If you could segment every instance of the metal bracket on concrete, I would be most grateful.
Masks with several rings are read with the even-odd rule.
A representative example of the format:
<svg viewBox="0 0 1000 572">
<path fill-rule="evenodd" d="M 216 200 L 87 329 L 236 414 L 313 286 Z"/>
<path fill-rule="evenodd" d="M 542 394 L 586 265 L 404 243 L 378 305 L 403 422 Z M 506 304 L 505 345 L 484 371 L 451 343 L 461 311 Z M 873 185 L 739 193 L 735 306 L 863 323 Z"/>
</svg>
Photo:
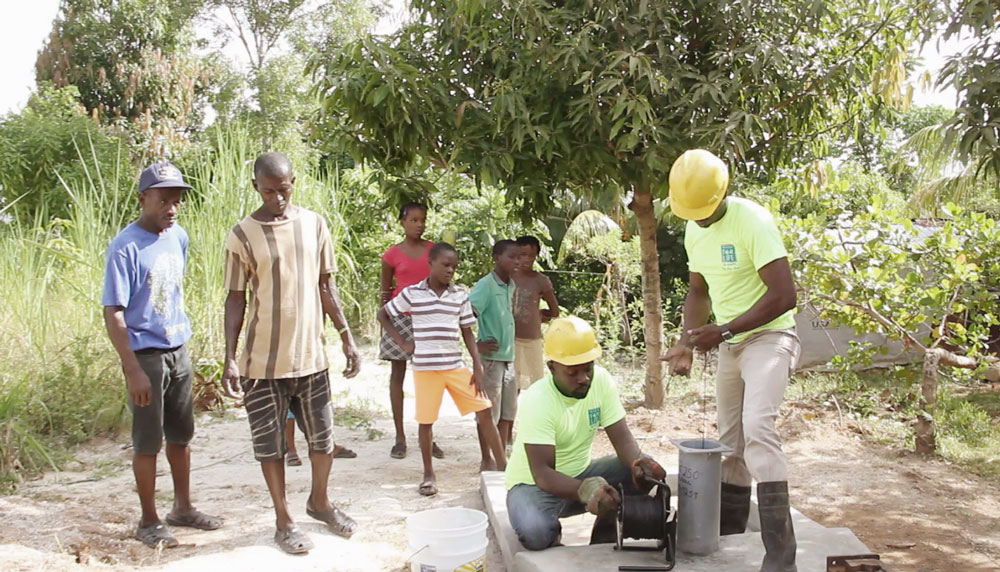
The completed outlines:
<svg viewBox="0 0 1000 572">
<path fill-rule="evenodd" d="M 828 556 L 826 572 L 890 572 L 889 569 L 884 567 L 881 562 L 878 554 L 865 554 L 845 556 Z"/>
</svg>

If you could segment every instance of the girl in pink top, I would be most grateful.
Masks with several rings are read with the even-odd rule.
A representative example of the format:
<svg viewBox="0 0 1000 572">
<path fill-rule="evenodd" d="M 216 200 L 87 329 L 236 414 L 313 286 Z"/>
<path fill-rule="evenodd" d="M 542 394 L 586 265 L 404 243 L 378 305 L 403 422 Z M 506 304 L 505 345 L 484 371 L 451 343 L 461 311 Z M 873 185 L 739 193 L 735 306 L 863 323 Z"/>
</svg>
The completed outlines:
<svg viewBox="0 0 1000 572">
<path fill-rule="evenodd" d="M 433 243 L 422 238 L 426 222 L 426 208 L 423 204 L 411 202 L 401 208 L 399 219 L 405 236 L 403 241 L 389 248 L 383 255 L 380 281 L 381 304 L 385 304 L 406 287 L 421 281 L 429 276 L 428 254 Z M 380 344 L 380 359 L 391 361 L 390 398 L 396 436 L 394 445 L 391 450 L 391 457 L 400 459 L 406 456 L 406 439 L 403 427 L 403 384 L 407 361 L 411 359 L 411 354 L 398 345 L 390 336 L 383 332 Z M 412 339 L 412 321 L 409 315 L 402 315 L 392 319 L 396 328 L 408 341 Z M 442 458 L 444 454 L 435 443 L 431 449 L 435 457 Z"/>
</svg>

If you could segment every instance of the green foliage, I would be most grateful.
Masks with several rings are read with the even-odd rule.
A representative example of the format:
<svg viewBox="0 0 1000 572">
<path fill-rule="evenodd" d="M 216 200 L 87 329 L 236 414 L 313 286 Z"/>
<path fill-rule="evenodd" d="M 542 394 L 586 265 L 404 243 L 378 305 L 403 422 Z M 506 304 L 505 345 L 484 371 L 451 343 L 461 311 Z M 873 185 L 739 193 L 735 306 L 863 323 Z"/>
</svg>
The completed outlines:
<svg viewBox="0 0 1000 572">
<path fill-rule="evenodd" d="M 845 212 L 829 218 L 814 213 L 801 218 L 785 218 L 782 223 L 802 301 L 813 303 L 825 317 L 863 332 L 879 332 L 919 349 L 945 347 L 974 358 L 983 354 L 990 326 L 997 324 L 996 292 L 1000 289 L 1000 225 L 982 213 L 970 212 L 953 205 L 948 206 L 951 218 L 938 224 L 918 225 L 894 211 L 884 209 L 876 196 L 866 212 Z"/>
<path fill-rule="evenodd" d="M 1000 37 L 997 33 L 1000 5 L 991 0 L 949 0 L 932 4 L 938 11 L 938 17 L 944 21 L 943 39 L 961 38 L 973 40 L 958 53 L 948 58 L 937 80 L 938 86 L 949 86 L 958 93 L 959 103 L 954 115 L 943 124 L 946 144 L 957 144 L 959 156 L 964 161 L 970 159 L 976 166 L 976 172 L 986 169 L 995 176 L 1000 176 L 1000 121 L 994 112 L 1000 105 L 1000 61 L 996 58 L 1000 45 Z M 928 21 L 927 38 L 937 31 L 940 19 L 935 18 Z"/>
<path fill-rule="evenodd" d="M 51 217 L 68 217 L 72 202 L 65 189 L 84 185 L 93 175 L 116 172 L 116 165 L 129 163 L 129 146 L 123 139 L 100 127 L 87 116 L 86 112 L 76 100 L 79 93 L 75 87 L 54 88 L 50 83 L 43 83 L 21 111 L 0 118 L 0 208 L 11 205 L 22 221 L 34 219 L 44 221 Z M 106 190 L 114 195 L 127 194 L 133 187 L 130 180 L 121 185 L 113 184 Z"/>
<path fill-rule="evenodd" d="M 906 205 L 904 197 L 890 187 L 887 180 L 877 171 L 868 170 L 858 163 L 848 162 L 835 167 L 828 162 L 814 162 L 793 170 L 782 170 L 771 185 L 758 185 L 747 177 L 739 177 L 732 185 L 734 194 L 744 196 L 764 205 L 771 205 L 774 213 L 797 217 L 815 215 L 823 220 L 831 220 L 850 213 L 864 212 L 875 200 L 890 210 L 900 210 Z"/>
<path fill-rule="evenodd" d="M 515 214 L 503 191 L 492 187 L 476 189 L 468 178 L 460 175 L 446 175 L 436 181 L 437 194 L 427 197 L 431 211 L 428 217 L 428 235 L 433 240 L 444 240 L 446 231 L 451 231 L 455 237 L 454 244 L 460 256 L 459 268 L 456 274 L 456 281 L 470 286 L 493 269 L 492 246 L 496 241 L 529 234 L 545 240 L 548 236 L 547 229 L 536 221 L 524 222 Z"/>
<path fill-rule="evenodd" d="M 64 0 L 49 37 L 39 53 L 36 65 L 36 76 L 39 83 L 48 81 L 59 87 L 71 85 L 78 87 L 80 101 L 92 115 L 105 123 L 121 124 L 132 132 L 151 156 L 160 156 L 186 141 L 187 131 L 201 124 L 202 96 L 209 72 L 194 54 L 192 19 L 201 8 L 202 0 Z"/>
<path fill-rule="evenodd" d="M 613 354 L 623 348 L 632 349 L 642 337 L 640 244 L 637 236 L 624 241 L 622 231 L 612 220 L 596 211 L 585 211 L 576 217 L 569 227 L 561 244 L 558 260 L 573 259 L 598 262 L 604 271 L 597 288 L 587 293 L 582 299 L 562 298 L 560 303 L 572 308 L 571 312 L 589 321 L 596 329 L 604 349 Z M 576 300 L 577 306 L 570 306 Z"/>
<path fill-rule="evenodd" d="M 370 399 L 353 398 L 343 403 L 338 404 L 334 411 L 334 421 L 336 425 L 365 431 L 368 440 L 375 440 L 384 436 L 384 432 L 375 426 L 375 421 L 389 417 L 389 412 L 383 407 Z"/>
<path fill-rule="evenodd" d="M 279 149 L 301 160 L 315 160 L 316 151 L 323 153 L 328 150 L 306 143 L 312 127 L 311 121 L 318 111 L 318 101 L 308 93 L 311 86 L 304 73 L 305 57 L 322 57 L 369 29 L 384 11 L 382 4 L 368 0 L 340 0 L 325 2 L 311 0 L 205 0 L 218 37 L 242 46 L 250 62 L 250 72 L 243 85 L 252 89 L 249 100 L 233 90 L 220 94 L 227 101 L 219 107 L 223 121 L 231 120 L 246 121 L 254 135 L 266 149 Z M 287 44 L 291 49 L 282 49 Z"/>
<path fill-rule="evenodd" d="M 962 154 L 958 140 L 950 136 L 949 124 L 955 117 L 955 111 L 931 108 L 913 118 L 912 122 L 903 125 L 903 132 L 909 136 L 890 161 L 890 176 L 909 183 L 910 208 L 913 212 L 933 216 L 939 215 L 946 204 L 952 202 L 965 205 L 977 211 L 1000 214 L 1000 194 L 997 183 L 997 175 L 989 170 L 980 170 L 978 161 Z"/>
<path fill-rule="evenodd" d="M 515 191 L 512 199 L 529 212 L 546 212 L 552 191 L 568 188 L 582 194 L 657 180 L 681 151 L 695 145 L 714 149 L 738 168 L 770 170 L 803 149 L 823 144 L 824 138 L 809 133 L 862 124 L 867 107 L 897 95 L 905 51 L 915 24 L 907 5 L 894 2 L 717 2 L 695 6 L 685 2 L 582 2 L 556 5 L 535 0 L 520 3 L 474 0 L 446 3 L 417 0 L 414 21 L 386 39 L 366 38 L 349 45 L 338 58 L 312 60 L 325 113 L 337 121 L 330 135 L 352 151 L 356 160 L 372 161 L 394 173 L 405 174 L 421 159 L 474 176 L 479 184 L 501 184 Z M 517 22 L 518 34 L 511 34 L 510 22 Z"/>
</svg>

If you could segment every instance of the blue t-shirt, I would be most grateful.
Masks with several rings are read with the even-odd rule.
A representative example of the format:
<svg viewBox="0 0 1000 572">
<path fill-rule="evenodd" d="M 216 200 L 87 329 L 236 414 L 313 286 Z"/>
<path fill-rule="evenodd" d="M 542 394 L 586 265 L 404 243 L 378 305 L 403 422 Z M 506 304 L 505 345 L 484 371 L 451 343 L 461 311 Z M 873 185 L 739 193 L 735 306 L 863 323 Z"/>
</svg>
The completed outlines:
<svg viewBox="0 0 1000 572">
<path fill-rule="evenodd" d="M 191 325 L 184 311 L 183 296 L 183 276 L 187 258 L 188 234 L 176 223 L 158 235 L 150 232 L 133 222 L 121 231 L 111 242 L 108 248 L 102 306 L 122 306 L 132 350 L 155 348 L 173 348 L 185 344 L 192 336 Z"/>
</svg>

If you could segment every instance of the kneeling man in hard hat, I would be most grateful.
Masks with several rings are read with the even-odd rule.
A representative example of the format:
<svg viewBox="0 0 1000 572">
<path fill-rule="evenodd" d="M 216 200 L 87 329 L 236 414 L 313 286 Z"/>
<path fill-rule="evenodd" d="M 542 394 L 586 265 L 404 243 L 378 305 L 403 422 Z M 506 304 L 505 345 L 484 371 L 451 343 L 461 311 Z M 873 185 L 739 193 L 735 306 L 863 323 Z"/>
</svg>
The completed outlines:
<svg viewBox="0 0 1000 572">
<path fill-rule="evenodd" d="M 719 346 L 716 382 L 719 440 L 734 450 L 722 464 L 721 535 L 744 533 L 749 513 L 752 480 L 756 480 L 762 540 L 766 551 L 761 572 L 795 572 L 796 543 L 789 508 L 786 460 L 775 423 L 783 395 L 798 358 L 800 345 L 794 329 L 795 290 L 786 251 L 772 215 L 763 206 L 739 197 L 726 197 L 729 179 L 727 166 L 711 152 L 699 149 L 686 151 L 676 160 L 669 175 L 671 212 L 687 221 L 684 242 L 689 260 L 690 284 L 683 311 L 683 331 L 679 342 L 663 356 L 673 374 L 687 375 L 691 369 L 693 349 L 708 351 Z"/>
<path fill-rule="evenodd" d="M 610 374 L 595 362 L 602 352 L 590 324 L 576 317 L 554 319 L 545 335 L 543 345 L 549 373 L 520 394 L 517 434 L 512 455 L 506 470 L 507 504 L 510 521 L 521 543 L 529 550 L 541 550 L 557 544 L 562 536 L 559 518 L 589 512 L 598 515 L 591 542 L 615 542 L 616 511 L 621 500 L 616 486 L 621 485 L 626 495 L 648 492 L 655 482 L 665 479 L 665 472 L 658 463 L 642 455 L 626 423 L 626 414 Z M 591 461 L 591 448 L 598 426 L 604 428 L 617 454 Z"/>
</svg>

